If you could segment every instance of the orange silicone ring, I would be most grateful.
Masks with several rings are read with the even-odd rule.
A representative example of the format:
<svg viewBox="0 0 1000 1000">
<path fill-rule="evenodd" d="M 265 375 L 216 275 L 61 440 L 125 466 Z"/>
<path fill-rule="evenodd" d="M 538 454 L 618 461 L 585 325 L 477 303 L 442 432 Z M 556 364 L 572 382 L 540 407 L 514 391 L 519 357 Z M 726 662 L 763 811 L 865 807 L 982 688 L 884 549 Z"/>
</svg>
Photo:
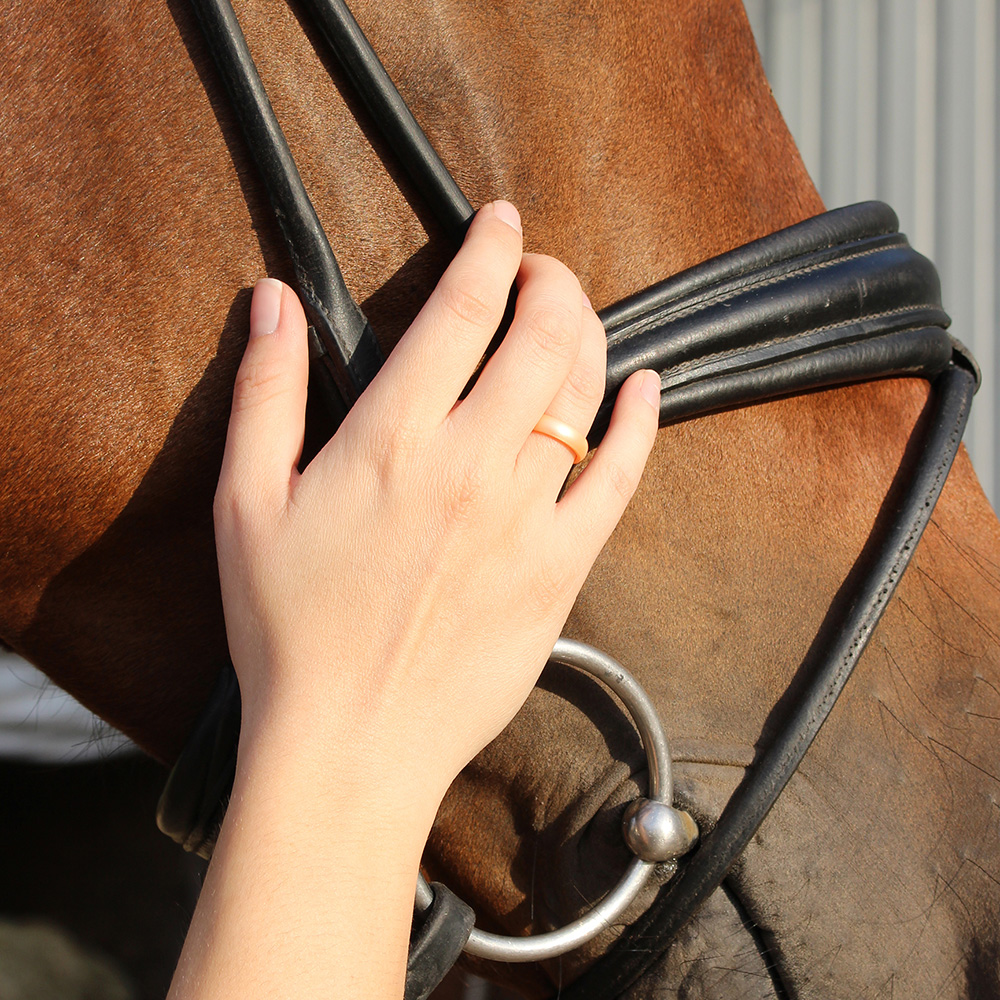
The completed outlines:
<svg viewBox="0 0 1000 1000">
<path fill-rule="evenodd" d="M 534 427 L 533 432 L 541 434 L 559 442 L 569 449 L 574 457 L 574 464 L 581 462 L 590 450 L 585 437 L 567 424 L 545 413 Z"/>
</svg>

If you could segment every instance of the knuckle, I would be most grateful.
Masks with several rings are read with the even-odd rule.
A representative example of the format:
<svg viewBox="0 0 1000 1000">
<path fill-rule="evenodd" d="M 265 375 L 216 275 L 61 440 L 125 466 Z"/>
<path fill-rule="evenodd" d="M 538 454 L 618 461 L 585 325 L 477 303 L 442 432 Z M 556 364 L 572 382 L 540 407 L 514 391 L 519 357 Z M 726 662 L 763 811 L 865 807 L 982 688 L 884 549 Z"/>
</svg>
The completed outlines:
<svg viewBox="0 0 1000 1000">
<path fill-rule="evenodd" d="M 573 313 L 568 307 L 555 303 L 549 303 L 537 308 L 528 320 L 526 332 L 541 357 L 551 357 L 560 361 L 571 360 L 576 356 L 579 346 L 579 326 Z"/>
<path fill-rule="evenodd" d="M 422 459 L 424 448 L 424 434 L 416 422 L 404 415 L 400 415 L 394 422 L 390 431 L 373 439 L 372 445 L 367 451 L 374 457 L 375 473 L 377 478 L 384 487 L 389 487 L 400 478 L 408 476 Z"/>
<path fill-rule="evenodd" d="M 565 387 L 573 400 L 591 407 L 595 401 L 600 400 L 603 396 L 605 384 L 605 369 L 578 362 L 569 372 L 566 379 Z"/>
<path fill-rule="evenodd" d="M 451 283 L 441 289 L 442 301 L 445 309 L 462 323 L 479 328 L 495 326 L 498 319 L 496 305 L 485 298 L 470 291 L 460 283 Z"/>
<path fill-rule="evenodd" d="M 617 461 L 609 461 L 605 469 L 605 479 L 609 487 L 614 494 L 627 503 L 631 498 L 638 484 L 638 475 L 632 473 Z"/>
<path fill-rule="evenodd" d="M 232 501 L 232 496 L 226 485 L 221 480 L 213 499 L 213 520 L 217 530 L 228 526 L 233 514 Z"/>
<path fill-rule="evenodd" d="M 289 385 L 287 372 L 279 365 L 269 362 L 249 360 L 245 359 L 239 368 L 235 382 L 233 396 L 233 410 L 238 413 L 250 408 L 266 404 L 272 399 L 284 393 Z"/>
<path fill-rule="evenodd" d="M 483 505 L 486 497 L 486 478 L 483 470 L 479 465 L 470 463 L 453 469 L 446 484 L 446 492 L 444 506 L 445 517 L 448 522 L 457 525 L 464 525 L 473 520 Z"/>
<path fill-rule="evenodd" d="M 533 575 L 529 598 L 530 605 L 536 613 L 547 613 L 554 609 L 563 605 L 571 592 L 572 576 L 567 567 L 552 558 L 539 562 Z"/>
<path fill-rule="evenodd" d="M 213 518 L 217 533 L 221 534 L 226 533 L 236 536 L 252 536 L 256 533 L 257 520 L 257 505 L 253 492 L 247 485 L 237 486 L 232 478 L 220 480 L 213 502 Z"/>
<path fill-rule="evenodd" d="M 585 310 L 584 314 L 585 334 L 588 352 L 591 352 L 596 363 L 600 365 L 602 371 L 606 370 L 607 350 L 607 336 L 604 326 L 597 314 L 590 310 Z"/>
</svg>

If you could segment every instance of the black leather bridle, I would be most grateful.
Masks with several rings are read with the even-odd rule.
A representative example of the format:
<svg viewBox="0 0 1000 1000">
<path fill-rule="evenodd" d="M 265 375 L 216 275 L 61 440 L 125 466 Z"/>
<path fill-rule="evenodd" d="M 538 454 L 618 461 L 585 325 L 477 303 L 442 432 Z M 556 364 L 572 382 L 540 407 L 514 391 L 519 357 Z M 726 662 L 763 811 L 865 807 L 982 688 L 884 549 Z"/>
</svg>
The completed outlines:
<svg viewBox="0 0 1000 1000">
<path fill-rule="evenodd" d="M 884 611 L 927 525 L 958 448 L 979 379 L 978 367 L 963 346 L 949 335 L 934 266 L 910 248 L 891 209 L 875 202 L 829 212 L 705 262 L 600 312 L 608 337 L 608 390 L 589 439 L 600 441 L 619 387 L 640 366 L 661 372 L 660 425 L 713 411 L 809 390 L 884 377 L 915 376 L 929 380 L 933 389 L 918 455 L 893 486 L 891 515 L 869 540 L 854 571 L 855 595 L 838 620 L 824 623 L 825 649 L 806 663 L 806 677 L 791 696 L 784 726 L 748 772 L 716 823 L 643 915 L 625 930 L 611 951 L 561 995 L 568 1000 L 617 996 L 653 966 L 697 907 L 717 888 L 762 822 L 832 709 Z M 261 84 L 229 0 L 192 0 L 267 190 L 287 244 L 311 324 L 312 390 L 322 394 L 335 418 L 342 418 L 383 362 L 371 328 L 349 293 Z M 342 0 L 302 0 L 417 190 L 457 245 L 474 212 L 414 119 Z M 157 814 L 162 829 L 190 849 L 209 854 L 221 824 L 233 780 L 240 711 L 235 673 L 227 666 L 171 774 Z M 407 982 L 407 1000 L 425 997 L 456 958 L 469 924 L 467 909 L 442 887 L 435 887 L 435 905 L 413 935 Z"/>
</svg>

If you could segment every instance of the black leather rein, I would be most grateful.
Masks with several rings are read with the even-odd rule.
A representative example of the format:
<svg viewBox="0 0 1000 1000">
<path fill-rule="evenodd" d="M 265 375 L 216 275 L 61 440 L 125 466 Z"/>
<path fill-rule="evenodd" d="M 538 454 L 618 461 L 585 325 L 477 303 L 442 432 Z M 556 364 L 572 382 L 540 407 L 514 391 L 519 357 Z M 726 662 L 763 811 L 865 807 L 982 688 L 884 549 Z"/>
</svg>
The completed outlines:
<svg viewBox="0 0 1000 1000">
<path fill-rule="evenodd" d="M 661 373 L 660 425 L 727 408 L 829 386 L 885 377 L 914 376 L 929 380 L 933 389 L 920 450 L 887 528 L 869 541 L 857 570 L 857 593 L 835 628 L 824 625 L 835 637 L 808 670 L 778 736 L 762 751 L 717 822 L 644 914 L 625 930 L 612 951 L 561 995 L 568 1000 L 617 996 L 657 962 L 682 924 L 724 878 L 789 780 L 831 710 L 871 636 L 928 522 L 959 445 L 980 375 L 969 353 L 947 333 L 935 268 L 909 246 L 891 209 L 877 202 L 829 212 L 700 264 L 601 312 L 608 336 L 608 390 L 589 439 L 595 445 L 605 430 L 618 388 L 631 372 L 645 366 Z M 229 0 L 193 0 L 286 239 L 312 325 L 314 389 L 322 393 L 335 417 L 345 413 L 382 363 L 371 329 L 347 290 L 257 74 Z M 430 145 L 341 0 L 304 0 L 368 109 L 438 220 L 458 243 L 472 215 L 471 207 Z M 234 777 L 240 714 L 239 691 L 231 665 L 225 667 L 171 774 L 157 812 L 161 829 L 189 849 L 209 857 L 225 812 Z M 407 977 L 406 1000 L 423 1000 L 457 958 L 471 927 L 471 911 L 442 887 L 435 886 L 435 904 L 415 925 Z"/>
<path fill-rule="evenodd" d="M 760 826 L 829 715 L 882 616 L 929 520 L 956 455 L 980 378 L 978 368 L 966 348 L 946 333 L 936 270 L 899 235 L 894 212 L 882 203 L 866 203 L 827 213 L 706 262 L 608 311 L 609 381 L 622 382 L 630 370 L 651 366 L 662 372 L 661 424 L 718 409 L 816 388 L 892 376 L 917 376 L 930 380 L 932 392 L 918 457 L 903 475 L 905 487 L 885 528 L 870 539 L 855 568 L 859 573 L 852 599 L 837 622 L 824 622 L 823 638 L 831 637 L 821 655 L 808 661 L 807 676 L 787 710 L 779 733 L 759 754 L 716 823 L 643 915 L 625 930 L 608 954 L 561 994 L 563 1000 L 616 997 L 657 963 L 682 925 L 719 885 Z"/>
</svg>

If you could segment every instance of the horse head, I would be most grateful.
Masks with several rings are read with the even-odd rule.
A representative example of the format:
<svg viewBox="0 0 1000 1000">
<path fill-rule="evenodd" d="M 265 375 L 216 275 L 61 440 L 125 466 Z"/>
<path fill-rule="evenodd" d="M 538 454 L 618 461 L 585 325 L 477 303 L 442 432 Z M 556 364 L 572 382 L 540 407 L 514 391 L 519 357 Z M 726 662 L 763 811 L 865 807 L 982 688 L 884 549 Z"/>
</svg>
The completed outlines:
<svg viewBox="0 0 1000 1000">
<path fill-rule="evenodd" d="M 5 401 L 0 636 L 164 762 L 174 759 L 227 654 L 212 541 L 211 502 L 252 281 L 265 272 L 291 281 L 291 267 L 206 47 L 186 4 L 116 5 L 68 19 L 55 39 L 39 7 L 4 14 L 4 126 L 18 140 L 4 155 Z M 737 867 L 629 995 L 673 989 L 702 997 L 859 995 L 874 986 L 915 996 L 1000 995 L 995 905 L 1000 853 L 996 830 L 1000 528 L 961 452 L 924 539 L 844 697 Z M 705 259 L 814 215 L 823 209 L 768 89 L 743 10 L 734 0 L 653 5 L 528 4 L 429 6 L 414 0 L 388 9 L 363 2 L 354 11 L 406 99 L 474 205 L 505 196 L 521 207 L 528 246 L 565 259 L 599 308 Z M 662 714 L 675 751 L 679 799 L 708 827 L 779 728 L 831 616 L 848 604 L 857 554 L 895 501 L 893 484 L 928 416 L 926 382 L 899 378 L 730 409 L 663 427 L 641 488 L 582 591 L 565 632 L 607 650 L 640 679 Z M 630 858 L 619 831 L 622 807 L 645 787 L 644 758 L 634 729 L 603 688 L 565 668 L 551 668 L 512 725 L 462 774 L 445 801 L 425 858 L 427 869 L 474 905 L 485 927 L 519 935 L 573 919 L 615 882 Z M 424 300 L 450 251 L 447 234 L 429 217 L 300 9 L 275 0 L 246 0 L 237 10 L 274 106 L 355 294 L 388 352 Z M 530 995 L 547 995 L 579 978 L 653 902 L 653 883 L 622 919 L 581 950 L 556 961 L 487 970 Z"/>
</svg>

